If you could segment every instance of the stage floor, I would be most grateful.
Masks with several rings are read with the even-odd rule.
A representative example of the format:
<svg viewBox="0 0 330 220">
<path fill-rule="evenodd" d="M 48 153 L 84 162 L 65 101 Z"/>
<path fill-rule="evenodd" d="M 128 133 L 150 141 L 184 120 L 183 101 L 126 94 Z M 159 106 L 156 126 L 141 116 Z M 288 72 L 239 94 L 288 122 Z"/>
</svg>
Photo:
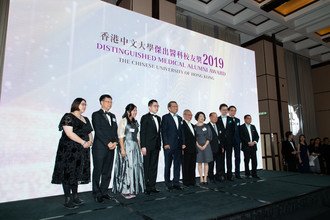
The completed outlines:
<svg viewBox="0 0 330 220">
<path fill-rule="evenodd" d="M 330 176 L 322 176 L 310 174 L 303 174 L 286 172 L 268 171 L 259 171 L 260 180 L 250 179 L 235 180 L 232 182 L 226 182 L 186 188 L 182 191 L 175 190 L 169 193 L 165 188 L 164 183 L 158 183 L 156 187 L 162 191 L 158 194 L 146 195 L 142 194 L 131 200 L 125 200 L 121 195 L 116 195 L 114 200 L 107 201 L 103 204 L 99 204 L 94 201 L 90 192 L 81 193 L 81 197 L 86 203 L 77 209 L 69 210 L 63 207 L 64 196 L 57 196 L 27 200 L 5 203 L 0 203 L 0 219 L 94 219 L 167 219 L 212 219 L 219 218 L 238 219 L 263 218 L 263 216 L 285 219 L 313 219 L 317 217 L 319 219 L 329 219 L 330 213 L 329 203 L 330 197 Z"/>
</svg>

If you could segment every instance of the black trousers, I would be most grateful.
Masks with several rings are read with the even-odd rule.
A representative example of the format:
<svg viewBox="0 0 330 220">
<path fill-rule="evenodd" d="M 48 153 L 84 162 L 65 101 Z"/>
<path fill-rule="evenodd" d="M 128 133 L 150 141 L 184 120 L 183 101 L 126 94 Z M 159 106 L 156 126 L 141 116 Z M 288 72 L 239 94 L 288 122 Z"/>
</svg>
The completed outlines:
<svg viewBox="0 0 330 220">
<path fill-rule="evenodd" d="M 226 146 L 225 149 L 226 165 L 227 170 L 226 168 L 227 174 L 226 172 L 227 179 L 231 179 L 232 177 L 232 157 L 233 147 L 231 146 Z"/>
<path fill-rule="evenodd" d="M 153 149 L 155 150 L 147 150 L 147 154 L 143 157 L 144 161 L 143 160 L 144 170 L 144 174 L 146 187 L 146 191 L 155 189 L 156 182 L 157 176 L 158 167 L 159 151 L 158 149 Z"/>
<path fill-rule="evenodd" d="M 238 145 L 235 145 L 234 148 L 235 164 L 235 175 L 239 175 L 240 173 L 240 164 L 241 160 L 240 155 L 241 151 L 239 143 Z"/>
<path fill-rule="evenodd" d="M 114 150 L 95 150 L 95 148 L 92 152 L 94 169 L 93 170 L 92 181 L 92 185 L 93 195 L 97 197 L 97 196 L 101 196 L 107 194 L 110 182 L 112 169 L 113 165 L 114 155 Z"/>
<path fill-rule="evenodd" d="M 252 149 L 247 149 L 243 151 L 244 153 L 244 158 L 245 170 L 245 174 L 246 176 L 250 176 L 251 174 L 249 167 L 249 163 L 251 159 L 252 162 L 252 176 L 256 176 L 257 174 L 257 170 L 256 172 L 257 166 L 257 161 L 256 150 Z"/>
<path fill-rule="evenodd" d="M 178 186 L 180 185 L 179 181 L 180 177 L 180 170 L 182 155 L 182 150 L 180 149 L 166 149 L 168 150 L 164 150 L 164 157 L 165 167 L 164 174 L 165 184 L 167 187 Z M 172 161 L 174 166 L 173 171 L 173 181 L 170 180 L 170 175 L 172 163 Z"/>
<path fill-rule="evenodd" d="M 221 156 L 224 157 L 220 154 L 222 154 L 221 150 L 215 153 L 213 151 L 213 161 L 209 162 L 209 168 L 208 175 L 211 181 L 212 180 L 220 180 L 220 176 L 224 174 L 222 173 L 221 175 L 221 164 L 222 166 Z M 216 173 L 214 176 L 214 162 L 216 166 Z M 224 164 L 223 165 L 224 167 Z"/>
<path fill-rule="evenodd" d="M 292 159 L 286 159 L 285 161 L 287 165 L 287 170 L 291 172 L 297 172 L 297 164 L 298 164 L 296 159 L 294 158 Z"/>
<path fill-rule="evenodd" d="M 186 151 L 183 155 L 182 168 L 183 180 L 183 184 L 187 186 L 191 185 L 195 185 L 195 181 L 196 159 L 196 153 L 186 153 Z"/>
</svg>

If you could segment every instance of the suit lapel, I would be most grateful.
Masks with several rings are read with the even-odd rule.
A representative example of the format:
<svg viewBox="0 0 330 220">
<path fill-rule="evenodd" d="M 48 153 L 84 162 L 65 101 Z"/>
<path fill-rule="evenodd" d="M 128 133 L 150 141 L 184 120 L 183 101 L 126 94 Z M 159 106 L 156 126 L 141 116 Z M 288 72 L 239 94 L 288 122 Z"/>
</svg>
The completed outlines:
<svg viewBox="0 0 330 220">
<path fill-rule="evenodd" d="M 212 124 L 210 123 L 209 122 L 209 127 L 211 127 L 212 131 L 212 135 L 218 136 L 217 134 L 217 130 L 216 132 Z M 217 125 L 215 124 L 216 129 L 217 127 Z M 218 132 L 219 134 L 219 131 Z"/>
<path fill-rule="evenodd" d="M 179 123 L 179 117 L 178 120 L 178 128 L 176 125 L 174 118 L 171 113 L 168 113 L 168 114 L 170 118 L 170 119 L 174 125 L 177 130 L 178 130 L 179 125 L 180 121 Z"/>
<path fill-rule="evenodd" d="M 185 120 L 183 123 L 186 128 L 186 130 L 187 128 L 191 135 L 192 134 L 194 137 L 195 135 L 191 130 L 187 122 Z M 194 128 L 192 124 L 193 130 Z"/>
<path fill-rule="evenodd" d="M 160 126 L 161 122 L 160 124 L 160 118 L 159 117 L 155 115 L 155 116 L 154 118 L 153 116 L 149 111 L 149 115 L 150 119 L 151 120 L 155 130 L 156 130 L 156 132 L 160 132 L 160 128 L 161 130 Z M 157 130 L 156 122 L 155 121 L 155 117 L 156 119 L 158 123 L 158 131 Z"/>
<path fill-rule="evenodd" d="M 100 114 L 104 117 L 107 122 L 107 124 L 111 127 L 113 123 L 112 121 L 111 126 L 109 120 L 106 115 L 102 109 L 100 109 Z M 111 115 L 110 117 L 109 115 L 110 119 L 111 121 L 112 119 Z"/>
</svg>

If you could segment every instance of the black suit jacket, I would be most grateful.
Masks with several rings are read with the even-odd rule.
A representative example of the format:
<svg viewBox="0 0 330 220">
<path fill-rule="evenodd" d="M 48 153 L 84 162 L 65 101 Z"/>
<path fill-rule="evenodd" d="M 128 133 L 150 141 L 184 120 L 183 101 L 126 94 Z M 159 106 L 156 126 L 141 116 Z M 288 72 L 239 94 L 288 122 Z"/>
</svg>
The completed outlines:
<svg viewBox="0 0 330 220">
<path fill-rule="evenodd" d="M 194 133 L 192 133 L 192 132 L 188 125 L 186 121 L 183 120 L 182 126 L 182 130 L 183 136 L 182 134 L 183 140 L 183 145 L 187 146 L 185 147 L 187 148 L 183 149 L 184 153 L 197 153 L 196 139 L 195 135 L 195 131 L 193 130 Z M 193 128 L 196 127 L 192 124 L 191 124 Z"/>
<path fill-rule="evenodd" d="M 210 121 L 208 124 L 211 129 L 212 133 L 212 137 L 215 137 L 210 141 L 210 145 L 213 153 L 217 153 L 221 150 L 223 146 L 220 145 L 219 135 L 218 136 L 212 124 L 211 123 Z M 218 130 L 218 135 L 219 133 L 220 134 L 217 123 L 216 125 L 216 129 Z"/>
<path fill-rule="evenodd" d="M 222 148 L 231 147 L 233 146 L 234 133 L 235 131 L 233 119 L 230 117 L 228 115 L 225 129 L 221 116 L 220 117 L 219 115 L 217 124 L 218 126 L 219 132 L 219 136 L 220 144 Z"/>
<path fill-rule="evenodd" d="M 95 134 L 93 146 L 92 150 L 105 150 L 109 149 L 107 145 L 111 142 L 118 142 L 118 137 L 117 130 L 118 128 L 116 118 L 114 114 L 110 113 L 111 123 L 111 127 L 108 120 L 108 119 L 106 115 L 102 109 L 100 109 L 100 110 L 93 113 L 92 116 L 92 123 L 94 128 Z"/>
<path fill-rule="evenodd" d="M 291 153 L 295 150 L 292 147 L 291 143 L 287 140 L 286 140 L 282 142 L 282 148 L 281 152 L 286 162 L 292 162 L 296 161 L 296 157 L 297 158 L 295 154 L 293 154 Z M 296 150 L 295 144 L 294 141 L 293 144 Z"/>
<path fill-rule="evenodd" d="M 255 126 L 251 124 L 250 126 L 252 138 L 252 141 L 250 138 L 246 124 L 242 124 L 240 127 L 240 137 L 242 145 L 242 150 L 244 151 L 252 148 L 252 149 L 256 151 L 257 149 L 257 144 L 256 144 L 252 147 L 248 146 L 248 142 L 254 141 L 257 142 L 259 141 L 259 135 L 257 131 Z"/>
<path fill-rule="evenodd" d="M 182 144 L 183 140 L 182 137 L 182 119 L 180 116 L 176 116 L 178 117 L 178 129 L 177 127 L 173 117 L 170 113 L 168 113 L 162 117 L 161 131 L 163 143 L 163 146 L 168 145 L 170 145 L 170 149 L 173 150 L 178 149 L 182 149 Z"/>
<path fill-rule="evenodd" d="M 241 143 L 240 136 L 239 132 L 241 124 L 240 123 L 240 119 L 239 119 L 235 117 L 233 118 L 234 126 L 234 145 L 237 146 Z"/>
<path fill-rule="evenodd" d="M 160 134 L 161 128 L 161 119 L 158 115 L 154 116 L 157 118 L 159 128 L 158 131 L 154 120 L 155 120 L 152 114 L 148 113 L 144 115 L 143 115 L 141 119 L 140 139 L 141 147 L 145 147 L 148 150 L 160 150 L 161 142 L 161 138 Z"/>
</svg>

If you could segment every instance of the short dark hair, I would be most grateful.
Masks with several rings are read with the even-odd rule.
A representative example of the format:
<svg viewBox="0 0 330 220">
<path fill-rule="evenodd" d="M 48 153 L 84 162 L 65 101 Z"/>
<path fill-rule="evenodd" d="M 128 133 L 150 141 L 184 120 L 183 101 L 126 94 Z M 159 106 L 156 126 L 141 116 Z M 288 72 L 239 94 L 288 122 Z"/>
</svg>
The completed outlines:
<svg viewBox="0 0 330 220">
<path fill-rule="evenodd" d="M 251 115 L 250 114 L 246 114 L 244 117 L 245 120 L 247 117 L 251 117 Z"/>
<path fill-rule="evenodd" d="M 219 106 L 219 110 L 220 110 L 224 107 L 227 107 L 228 108 L 227 104 L 223 103 Z"/>
<path fill-rule="evenodd" d="M 84 101 L 86 102 L 86 100 L 82 98 L 77 98 L 72 102 L 71 106 L 71 110 L 70 110 L 71 112 L 78 111 L 79 111 L 79 106 L 83 100 Z"/>
<path fill-rule="evenodd" d="M 177 102 L 175 101 L 170 101 L 167 106 L 169 108 L 170 108 L 172 104 L 177 104 Z"/>
<path fill-rule="evenodd" d="M 102 101 L 106 98 L 110 98 L 112 101 L 112 97 L 108 94 L 104 94 L 100 96 L 99 101 L 100 103 Z"/>
<path fill-rule="evenodd" d="M 209 112 L 209 117 L 210 117 L 214 114 L 216 114 L 216 112 L 211 112 L 210 114 Z"/>
<path fill-rule="evenodd" d="M 288 138 L 289 138 L 289 136 L 293 134 L 291 131 L 287 131 L 285 134 L 285 137 Z"/>
<path fill-rule="evenodd" d="M 205 121 L 206 119 L 206 117 L 204 113 L 200 111 L 196 113 L 195 116 L 195 120 L 197 121 L 200 115 L 203 115 Z"/>
<path fill-rule="evenodd" d="M 156 102 L 158 103 L 157 100 L 153 99 L 149 101 L 148 104 L 149 107 L 152 106 L 153 103 Z"/>
<path fill-rule="evenodd" d="M 228 111 L 229 110 L 233 108 L 238 109 L 234 106 L 232 105 L 228 107 Z"/>
</svg>

